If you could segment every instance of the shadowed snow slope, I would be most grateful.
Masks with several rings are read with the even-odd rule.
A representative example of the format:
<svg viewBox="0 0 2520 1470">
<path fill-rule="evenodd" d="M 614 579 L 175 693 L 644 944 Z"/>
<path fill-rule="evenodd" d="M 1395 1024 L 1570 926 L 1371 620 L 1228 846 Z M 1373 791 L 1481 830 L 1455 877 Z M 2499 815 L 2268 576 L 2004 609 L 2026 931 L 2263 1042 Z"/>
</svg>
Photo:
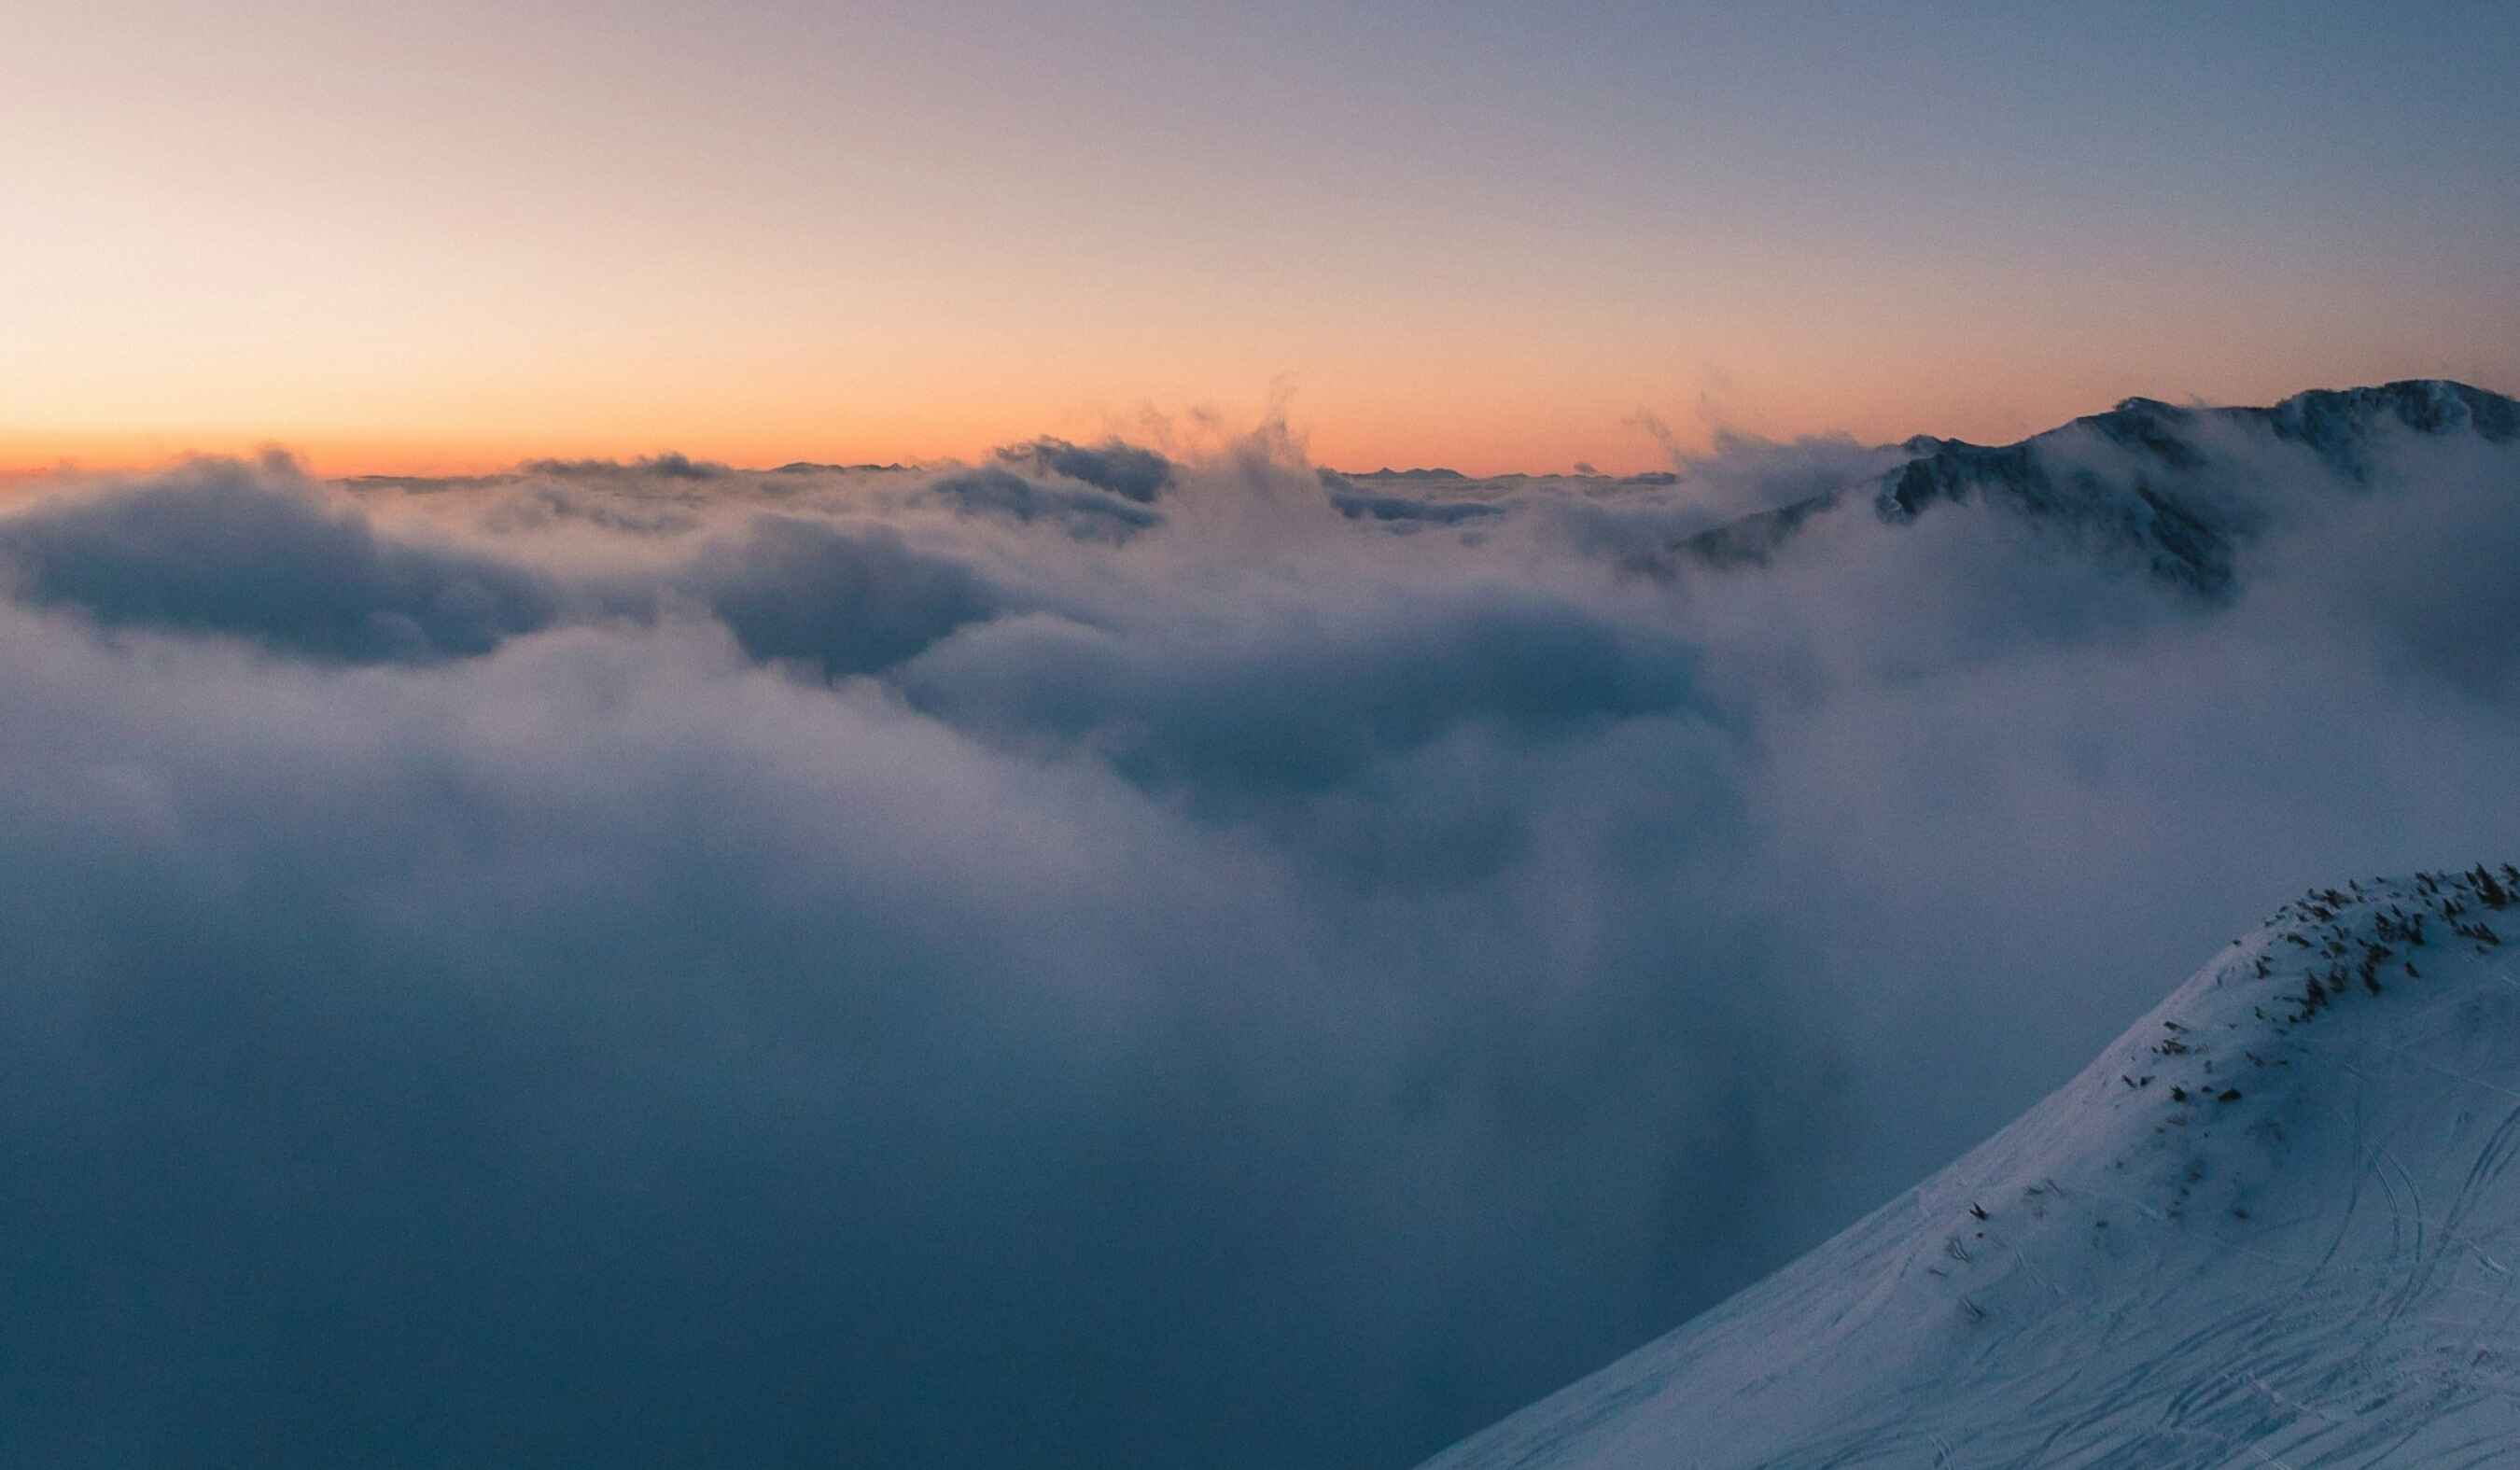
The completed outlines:
<svg viewBox="0 0 2520 1470">
<path fill-rule="evenodd" d="M 2312 892 L 2216 958 L 2066 1086 L 1988 1141 L 1785 1270 L 1674 1332 L 1436 1457 L 1428 1470 L 1724 1466 L 2480 1466 L 2520 1462 L 2520 870 L 2480 869 Z"/>
</svg>

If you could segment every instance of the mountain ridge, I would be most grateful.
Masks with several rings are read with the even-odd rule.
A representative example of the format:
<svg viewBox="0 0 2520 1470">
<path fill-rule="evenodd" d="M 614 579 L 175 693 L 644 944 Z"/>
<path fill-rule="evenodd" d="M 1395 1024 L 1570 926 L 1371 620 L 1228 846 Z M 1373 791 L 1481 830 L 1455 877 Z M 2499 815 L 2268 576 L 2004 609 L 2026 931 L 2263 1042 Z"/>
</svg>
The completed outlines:
<svg viewBox="0 0 2520 1470">
<path fill-rule="evenodd" d="M 2350 485 L 2365 483 L 2375 438 L 2394 429 L 2433 437 L 2466 430 L 2497 446 L 2520 438 L 2520 400 L 2449 379 L 2417 379 L 2353 388 L 2307 390 L 2266 407 L 2183 407 L 2140 396 L 2008 444 L 1992 446 L 1920 434 L 1902 443 L 1909 458 L 1875 477 L 1681 537 L 1666 553 L 1717 570 L 1767 563 L 1811 522 L 1868 491 L 1877 517 L 1895 526 L 1912 523 L 1934 507 L 1983 501 L 2137 560 L 2156 579 L 2208 600 L 2223 600 L 2234 590 L 2237 550 L 2265 524 L 2265 508 L 2216 483 L 2213 438 L 2235 431 L 2304 451 L 2315 464 Z M 1669 576 L 1668 560 L 1640 568 Z"/>
<path fill-rule="evenodd" d="M 1646 1466 L 2001 1465 L 2162 1466 L 2508 1463 L 2520 1437 L 2520 982 L 2504 941 L 2520 937 L 2520 869 L 2506 865 L 2308 891 L 2220 953 L 2063 1087 L 1986 1141 L 1786 1268 L 1659 1339 L 1427 1461 L 1425 1470 L 1641 1470 Z"/>
</svg>

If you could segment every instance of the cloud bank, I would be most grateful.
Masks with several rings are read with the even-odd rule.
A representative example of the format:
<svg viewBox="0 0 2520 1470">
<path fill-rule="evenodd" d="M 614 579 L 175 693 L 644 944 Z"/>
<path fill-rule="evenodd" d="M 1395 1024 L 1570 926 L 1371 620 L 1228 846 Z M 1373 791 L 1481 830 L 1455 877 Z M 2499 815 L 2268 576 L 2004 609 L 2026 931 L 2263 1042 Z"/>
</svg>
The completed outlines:
<svg viewBox="0 0 2520 1470">
<path fill-rule="evenodd" d="M 976 467 L 736 469 L 682 460 L 538 464 L 466 482 L 314 483 L 283 460 L 51 484 L 0 515 L 0 1457 L 16 1462 L 1163 1464 L 1406 1464 L 1743 1285 L 2000 1124 L 2066 1074 L 2241 920 L 2302 884 L 2508 850 L 2520 781 L 2520 450 L 2487 414 L 2431 422 L 2382 407 L 2287 434 L 2276 420 L 2174 414 L 2176 452 L 2086 424 L 2032 444 L 2033 480 L 1955 478 L 1921 509 L 1875 501 L 1930 446 L 1735 445 L 1660 480 L 1327 476 L 1268 433 L 1196 461 L 1041 439 Z M 2186 514 L 2224 538 L 2228 585 L 2165 573 L 2160 536 Z M 1704 532 L 1802 506 L 1749 557 L 1707 555 Z"/>
</svg>

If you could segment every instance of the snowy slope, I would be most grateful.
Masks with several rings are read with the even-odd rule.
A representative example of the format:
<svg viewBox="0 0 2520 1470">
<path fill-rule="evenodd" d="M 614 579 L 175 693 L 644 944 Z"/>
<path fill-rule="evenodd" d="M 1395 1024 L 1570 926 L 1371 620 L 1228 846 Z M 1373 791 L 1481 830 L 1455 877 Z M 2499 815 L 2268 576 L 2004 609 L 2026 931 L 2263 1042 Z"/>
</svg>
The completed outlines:
<svg viewBox="0 0 2520 1470">
<path fill-rule="evenodd" d="M 2063 1088 L 1993 1138 L 1785 1270 L 1669 1335 L 1437 1456 L 1428 1470 L 1722 1466 L 2520 1466 L 2520 870 L 2504 868 L 2364 883 L 2304 896 L 2220 955 Z"/>
</svg>

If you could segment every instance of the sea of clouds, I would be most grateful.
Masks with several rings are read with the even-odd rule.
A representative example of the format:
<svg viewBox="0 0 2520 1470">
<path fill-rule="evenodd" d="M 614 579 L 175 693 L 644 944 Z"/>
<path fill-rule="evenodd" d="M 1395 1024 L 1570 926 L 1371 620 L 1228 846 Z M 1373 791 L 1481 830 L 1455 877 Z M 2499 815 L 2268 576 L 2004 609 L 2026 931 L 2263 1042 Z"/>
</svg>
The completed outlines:
<svg viewBox="0 0 2520 1470">
<path fill-rule="evenodd" d="M 21 484 L 0 512 L 0 1460 L 38 1463 L 1401 1466 L 1681 1320 L 1829 1234 L 2033 1102 L 2232 934 L 2306 882 L 2513 855 L 2520 814 L 2520 445 L 2382 427 L 2354 474 L 2249 425 L 2195 423 L 2208 480 L 2253 509 L 2231 594 L 2206 598 L 1984 502 L 1886 523 L 1864 488 L 1901 455 L 1835 440 L 1727 443 L 1667 480 L 1326 478 L 1282 428 L 1154 449 L 1040 439 L 971 466 L 739 470 L 684 459 L 540 463 L 478 479 L 315 481 L 283 457 Z M 1832 488 L 1851 492 L 1763 564 L 1717 570 L 1672 549 L 1689 533 Z M 2105 442 L 2051 448 L 2100 475 L 2135 473 Z"/>
</svg>

